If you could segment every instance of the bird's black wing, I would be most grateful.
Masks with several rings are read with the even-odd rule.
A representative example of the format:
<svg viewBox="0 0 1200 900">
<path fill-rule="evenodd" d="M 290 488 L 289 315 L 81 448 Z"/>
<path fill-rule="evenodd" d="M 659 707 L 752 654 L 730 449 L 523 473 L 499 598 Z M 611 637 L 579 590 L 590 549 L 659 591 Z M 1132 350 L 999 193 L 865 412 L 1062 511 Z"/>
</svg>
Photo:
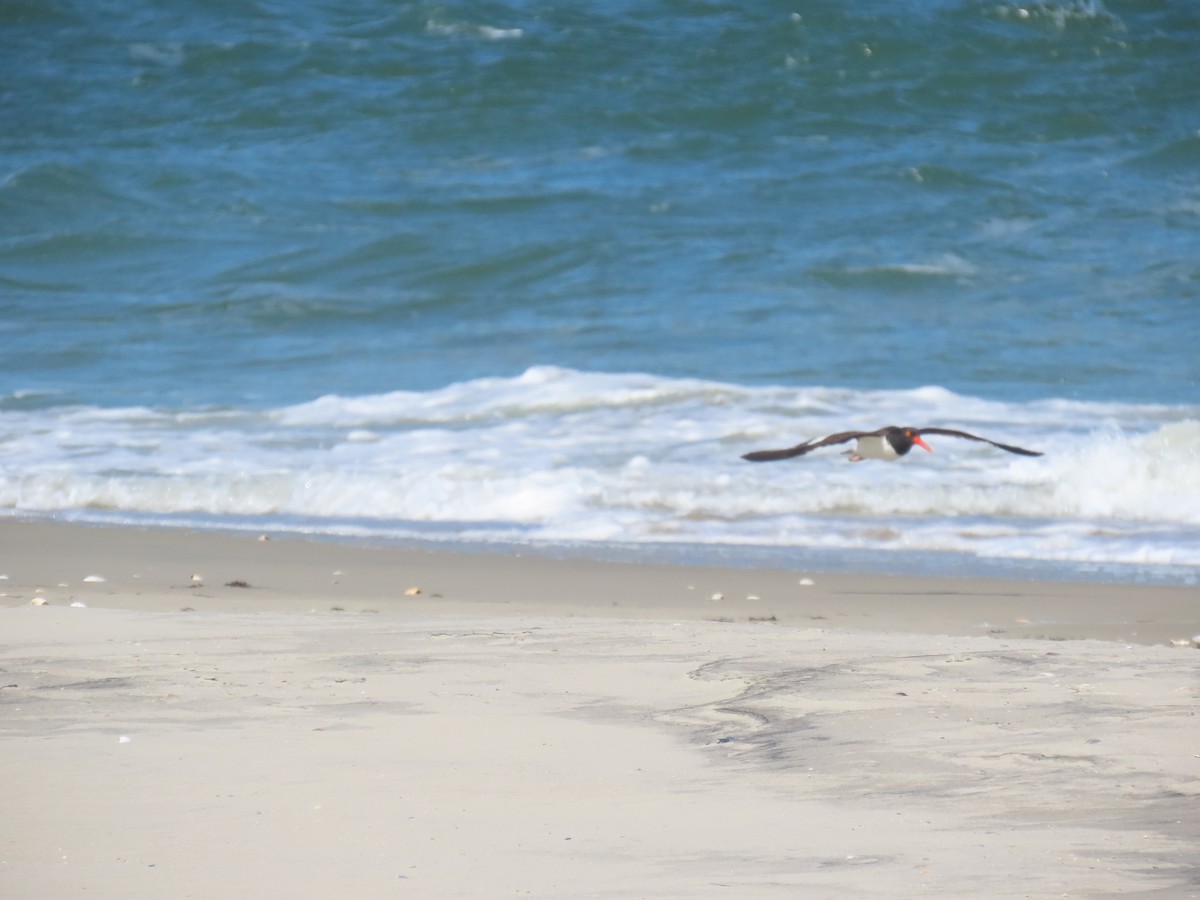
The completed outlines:
<svg viewBox="0 0 1200 900">
<path fill-rule="evenodd" d="M 916 431 L 921 435 L 932 434 L 957 437 L 987 443 L 998 448 L 1014 454 L 1037 457 L 1044 455 L 1042 452 L 1034 451 L 1015 446 L 1002 443 L 965 432 L 957 430 L 938 428 L 921 428 Z"/>
<path fill-rule="evenodd" d="M 808 441 L 787 449 L 754 451 L 746 454 L 740 458 L 754 462 L 777 461 L 803 455 L 817 448 L 829 445 L 842 443 L 862 437 L 878 434 L 878 432 L 851 431 L 834 434 L 816 440 Z"/>
</svg>

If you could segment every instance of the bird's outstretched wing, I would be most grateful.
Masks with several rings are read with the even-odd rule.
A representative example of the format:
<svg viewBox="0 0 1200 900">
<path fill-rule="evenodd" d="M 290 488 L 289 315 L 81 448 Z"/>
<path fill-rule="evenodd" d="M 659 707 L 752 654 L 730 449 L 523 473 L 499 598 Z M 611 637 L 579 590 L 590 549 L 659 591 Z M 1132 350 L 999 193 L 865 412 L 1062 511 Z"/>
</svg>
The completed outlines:
<svg viewBox="0 0 1200 900">
<path fill-rule="evenodd" d="M 917 429 L 917 433 L 921 435 L 931 434 L 957 437 L 986 443 L 1008 452 L 1020 455 L 1037 457 L 1044 455 L 1042 452 L 1034 451 L 1015 446 L 1002 443 L 962 431 L 932 427 Z"/>
<path fill-rule="evenodd" d="M 862 437 L 876 435 L 881 432 L 850 431 L 830 435 L 822 438 L 804 442 L 793 447 L 779 450 L 766 450 L 756 451 L 745 454 L 741 458 L 748 461 L 757 462 L 777 461 L 803 455 L 817 448 L 829 445 L 843 443 Z"/>
</svg>

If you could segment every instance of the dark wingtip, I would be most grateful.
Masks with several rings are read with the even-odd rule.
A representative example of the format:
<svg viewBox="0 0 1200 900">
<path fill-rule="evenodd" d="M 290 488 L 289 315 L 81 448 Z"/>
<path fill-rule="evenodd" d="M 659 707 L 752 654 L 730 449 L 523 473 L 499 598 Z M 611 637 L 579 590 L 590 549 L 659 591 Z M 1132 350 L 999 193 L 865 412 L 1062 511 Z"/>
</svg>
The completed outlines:
<svg viewBox="0 0 1200 900">
<path fill-rule="evenodd" d="M 1029 450 L 1024 448 L 1008 445 L 995 444 L 1000 448 L 1012 453 L 1032 457 L 1040 457 L 1046 455 L 1042 452 Z"/>
<path fill-rule="evenodd" d="M 745 454 L 740 458 L 744 460 L 757 463 L 762 462 L 778 461 L 792 458 L 808 452 L 811 448 L 807 445 L 802 444 L 795 447 L 777 450 L 765 450 L 755 451 Z"/>
</svg>

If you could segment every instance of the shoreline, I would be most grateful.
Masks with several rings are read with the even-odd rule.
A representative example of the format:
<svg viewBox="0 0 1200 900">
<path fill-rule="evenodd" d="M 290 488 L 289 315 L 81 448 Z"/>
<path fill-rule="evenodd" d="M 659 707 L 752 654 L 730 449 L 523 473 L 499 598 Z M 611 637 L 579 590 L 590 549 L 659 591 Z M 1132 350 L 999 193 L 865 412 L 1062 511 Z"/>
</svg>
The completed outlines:
<svg viewBox="0 0 1200 900">
<path fill-rule="evenodd" d="M 383 549 L 389 548 L 440 553 L 539 557 L 689 567 L 704 566 L 737 569 L 780 569 L 805 574 L 813 572 L 931 577 L 1186 587 L 1197 587 L 1200 569 L 1177 563 L 1145 563 L 975 555 L 947 550 L 893 550 L 882 548 L 822 548 L 800 545 L 663 542 L 575 541 L 463 540 L 408 534 L 307 530 L 269 519 L 239 522 L 199 520 L 188 517 L 111 518 L 104 516 L 10 513 L 0 521 L 23 525 L 179 532 L 256 538 L 265 534 L 271 539 Z"/>
<path fill-rule="evenodd" d="M 394 547 L 286 537 L 262 541 L 253 535 L 0 520 L 0 606 L 18 606 L 41 596 L 50 606 L 70 604 L 155 611 L 372 613 L 384 615 L 503 614 L 670 620 L 761 621 L 790 625 L 972 636 L 996 635 L 1057 640 L 1096 639 L 1167 645 L 1200 635 L 1200 604 L 1195 587 L 1091 582 L 832 572 L 600 560 L 550 555 Z"/>
</svg>

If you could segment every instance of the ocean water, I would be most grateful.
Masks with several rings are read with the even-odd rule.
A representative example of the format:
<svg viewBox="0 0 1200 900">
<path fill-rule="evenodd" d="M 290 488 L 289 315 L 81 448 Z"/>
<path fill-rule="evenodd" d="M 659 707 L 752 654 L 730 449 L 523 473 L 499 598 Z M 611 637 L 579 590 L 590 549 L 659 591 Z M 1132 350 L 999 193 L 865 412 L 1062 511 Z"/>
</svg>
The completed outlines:
<svg viewBox="0 0 1200 900">
<path fill-rule="evenodd" d="M 1195 584 L 1200 576 L 1200 16 L 1191 4 L 1159 2 L 802 2 L 761 6 L 697 0 L 639 3 L 158 2 L 140 5 L 49 0 L 0 6 L 0 514 L 17 517 L 294 532 L 383 541 L 500 545 L 538 551 L 730 562 L 1119 577 Z M 888 424 L 952 426 L 1046 452 L 1033 459 L 946 437 L 896 463 L 848 464 L 835 448 L 785 463 L 749 465 L 739 455 L 839 430 Z"/>
</svg>

